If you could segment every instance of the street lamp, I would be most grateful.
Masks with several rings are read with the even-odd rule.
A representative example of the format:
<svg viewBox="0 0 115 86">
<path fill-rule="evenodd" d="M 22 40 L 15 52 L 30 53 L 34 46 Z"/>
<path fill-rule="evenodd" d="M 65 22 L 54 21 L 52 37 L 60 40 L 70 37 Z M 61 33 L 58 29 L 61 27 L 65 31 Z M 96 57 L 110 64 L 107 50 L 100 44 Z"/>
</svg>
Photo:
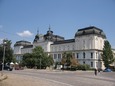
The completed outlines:
<svg viewBox="0 0 115 86">
<path fill-rule="evenodd" d="M 42 55 L 40 53 L 40 70 L 41 68 L 41 57 Z"/>
<path fill-rule="evenodd" d="M 4 69 L 4 65 L 5 55 L 5 48 L 6 42 L 3 42 L 3 49 L 4 47 L 3 52 L 3 59 L 2 70 L 2 74 Z"/>
</svg>

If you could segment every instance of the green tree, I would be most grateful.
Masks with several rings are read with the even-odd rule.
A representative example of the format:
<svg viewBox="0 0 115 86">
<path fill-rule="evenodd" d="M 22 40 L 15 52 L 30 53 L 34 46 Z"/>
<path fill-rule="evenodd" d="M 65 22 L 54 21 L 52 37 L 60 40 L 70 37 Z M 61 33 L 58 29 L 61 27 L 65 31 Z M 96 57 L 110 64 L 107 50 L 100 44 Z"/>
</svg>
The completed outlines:
<svg viewBox="0 0 115 86">
<path fill-rule="evenodd" d="M 31 68 L 35 67 L 35 59 L 34 59 L 32 54 L 30 53 L 26 53 L 25 55 L 24 53 L 22 60 L 22 65 L 24 66 L 28 66 L 26 67 Z"/>
<path fill-rule="evenodd" d="M 45 53 L 41 46 L 38 46 L 34 48 L 33 51 L 33 55 L 35 59 L 36 63 L 35 63 L 38 69 L 39 68 L 46 68 L 48 66 L 49 68 L 51 64 L 52 66 L 54 62 L 53 60 L 53 57 L 52 56 L 47 54 L 48 53 Z"/>
<path fill-rule="evenodd" d="M 53 65 L 54 61 L 52 56 L 51 55 L 47 55 L 46 52 L 44 57 L 43 55 L 42 67 L 46 68 L 47 67 L 51 67 L 49 66 Z"/>
<path fill-rule="evenodd" d="M 102 55 L 102 59 L 104 63 L 104 65 L 107 69 L 110 65 L 111 64 L 114 62 L 113 54 L 110 43 L 106 40 L 104 43 L 104 46 Z"/>
<path fill-rule="evenodd" d="M 41 48 L 43 47 L 38 46 L 34 48 L 32 53 L 27 53 L 23 55 L 22 64 L 28 67 L 29 68 L 31 68 L 36 67 L 41 69 L 42 68 L 46 68 L 48 65 L 48 68 L 51 64 L 52 66 L 54 62 L 52 56 L 51 55 L 47 55 L 47 53 L 45 53 L 43 49 Z"/>
<path fill-rule="evenodd" d="M 41 68 L 45 65 L 43 61 L 44 61 L 44 59 L 46 56 L 44 52 L 44 51 L 41 46 L 38 46 L 34 48 L 32 53 L 34 58 L 35 58 L 35 66 L 36 64 L 37 68 Z"/>
<path fill-rule="evenodd" d="M 5 60 L 4 58 L 5 63 L 9 63 L 13 61 L 14 61 L 13 53 L 13 49 L 11 48 L 11 44 L 12 44 L 11 40 L 4 39 L 6 40 L 2 40 L 4 41 L 2 42 L 6 44 L 1 44 L 0 47 L 0 62 L 2 62 L 4 50 L 4 46 L 5 48 Z"/>
</svg>

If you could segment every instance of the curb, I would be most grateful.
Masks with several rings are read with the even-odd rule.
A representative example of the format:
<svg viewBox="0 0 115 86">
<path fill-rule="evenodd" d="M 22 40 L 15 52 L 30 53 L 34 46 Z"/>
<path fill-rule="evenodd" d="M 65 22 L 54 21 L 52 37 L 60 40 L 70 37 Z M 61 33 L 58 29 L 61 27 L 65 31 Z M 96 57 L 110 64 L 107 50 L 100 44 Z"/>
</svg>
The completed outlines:
<svg viewBox="0 0 115 86">
<path fill-rule="evenodd" d="M 7 79 L 9 77 L 7 75 L 3 75 L 0 77 L 0 81 Z"/>
</svg>

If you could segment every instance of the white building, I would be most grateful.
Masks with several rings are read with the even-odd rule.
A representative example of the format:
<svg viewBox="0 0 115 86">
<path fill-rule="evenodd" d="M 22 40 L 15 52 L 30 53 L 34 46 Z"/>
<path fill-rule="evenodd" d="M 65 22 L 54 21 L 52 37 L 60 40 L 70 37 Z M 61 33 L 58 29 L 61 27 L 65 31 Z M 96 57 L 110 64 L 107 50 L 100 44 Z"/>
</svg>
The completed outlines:
<svg viewBox="0 0 115 86">
<path fill-rule="evenodd" d="M 106 35 L 104 34 L 103 30 L 100 29 L 96 27 L 92 26 L 84 28 L 78 30 L 75 34 L 75 37 L 73 39 L 69 39 L 65 40 L 63 39 L 65 38 L 58 35 L 54 35 L 53 33 L 54 32 L 49 29 L 45 35 L 39 35 L 39 33 L 37 33 L 33 42 L 33 44 L 29 43 L 31 42 L 23 41 L 19 41 L 15 43 L 14 48 L 14 55 L 16 56 L 17 60 L 21 60 L 22 57 L 24 53 L 31 53 L 33 48 L 35 48 L 37 46 L 43 46 L 41 47 L 45 50 L 43 51 L 53 55 L 53 58 L 55 62 L 57 61 L 61 61 L 62 55 L 63 52 L 67 51 L 71 51 L 76 58 L 79 62 L 81 64 L 87 64 L 91 66 L 89 67 L 95 68 L 99 68 L 104 69 L 104 66 L 101 58 L 101 54 L 103 49 L 104 41 L 106 39 Z"/>
</svg>

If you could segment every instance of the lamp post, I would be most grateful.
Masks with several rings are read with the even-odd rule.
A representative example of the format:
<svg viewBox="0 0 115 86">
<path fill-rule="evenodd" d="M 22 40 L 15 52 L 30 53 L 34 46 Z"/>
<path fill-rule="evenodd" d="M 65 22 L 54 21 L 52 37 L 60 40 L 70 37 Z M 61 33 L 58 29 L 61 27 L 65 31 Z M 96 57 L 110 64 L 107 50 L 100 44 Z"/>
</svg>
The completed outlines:
<svg viewBox="0 0 115 86">
<path fill-rule="evenodd" d="M 41 62 L 42 58 L 41 60 L 42 55 L 40 53 L 40 70 L 41 68 Z"/>
<path fill-rule="evenodd" d="M 3 49 L 4 47 L 3 52 L 3 60 L 2 69 L 2 73 L 3 75 L 4 66 L 5 54 L 5 46 L 6 42 L 3 42 Z"/>
</svg>

